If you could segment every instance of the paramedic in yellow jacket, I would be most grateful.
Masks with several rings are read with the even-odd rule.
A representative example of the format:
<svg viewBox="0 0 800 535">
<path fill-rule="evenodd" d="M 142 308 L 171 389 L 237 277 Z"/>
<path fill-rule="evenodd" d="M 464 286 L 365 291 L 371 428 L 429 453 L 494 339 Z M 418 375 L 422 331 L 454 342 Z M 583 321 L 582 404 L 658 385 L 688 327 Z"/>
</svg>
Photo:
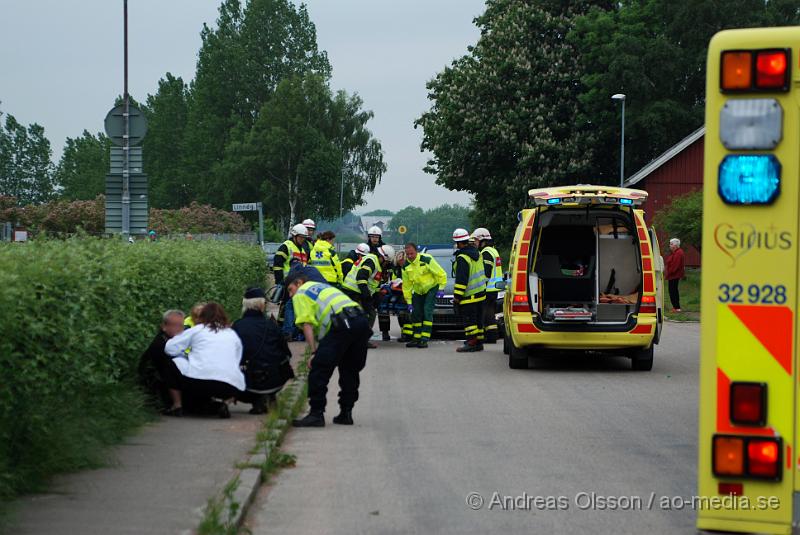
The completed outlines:
<svg viewBox="0 0 800 535">
<path fill-rule="evenodd" d="M 495 316 L 498 296 L 503 282 L 502 262 L 499 253 L 495 248 L 492 237 L 488 229 L 482 227 L 473 231 L 472 236 L 480 253 L 485 275 L 487 279 L 486 288 L 486 296 L 483 306 L 482 314 L 483 318 L 483 326 L 485 333 L 485 343 L 495 344 L 498 339 L 498 326 Z"/>
<path fill-rule="evenodd" d="M 409 305 L 413 330 L 413 339 L 405 345 L 410 348 L 427 348 L 432 331 L 433 323 L 433 315 L 436 299 L 443 297 L 447 279 L 446 273 L 432 255 L 418 252 L 416 244 L 410 242 L 405 245 L 405 263 L 402 269 L 403 291 L 405 300 Z"/>
<path fill-rule="evenodd" d="M 341 285 L 343 279 L 341 264 L 332 243 L 336 235 L 331 231 L 326 231 L 319 234 L 318 239 L 315 241 L 310 253 L 309 264 L 319 270 L 328 283 L 335 286 Z"/>
</svg>

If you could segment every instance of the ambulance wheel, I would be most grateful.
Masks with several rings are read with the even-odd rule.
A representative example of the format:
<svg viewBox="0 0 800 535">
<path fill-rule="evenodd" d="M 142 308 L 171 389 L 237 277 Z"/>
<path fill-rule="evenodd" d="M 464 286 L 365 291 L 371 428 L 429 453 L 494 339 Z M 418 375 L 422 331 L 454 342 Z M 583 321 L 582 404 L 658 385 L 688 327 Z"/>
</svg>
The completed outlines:
<svg viewBox="0 0 800 535">
<path fill-rule="evenodd" d="M 654 349 L 652 344 L 649 348 L 635 350 L 631 356 L 631 361 L 632 369 L 638 371 L 651 371 L 653 365 Z"/>
<path fill-rule="evenodd" d="M 509 340 L 509 367 L 512 369 L 528 369 L 528 355 L 523 349 L 517 348 L 514 344 L 513 340 Z"/>
<path fill-rule="evenodd" d="M 510 353 L 510 348 L 509 350 L 510 345 L 509 338 L 508 336 L 504 336 L 503 339 L 503 353 L 507 355 L 511 354 Z"/>
</svg>

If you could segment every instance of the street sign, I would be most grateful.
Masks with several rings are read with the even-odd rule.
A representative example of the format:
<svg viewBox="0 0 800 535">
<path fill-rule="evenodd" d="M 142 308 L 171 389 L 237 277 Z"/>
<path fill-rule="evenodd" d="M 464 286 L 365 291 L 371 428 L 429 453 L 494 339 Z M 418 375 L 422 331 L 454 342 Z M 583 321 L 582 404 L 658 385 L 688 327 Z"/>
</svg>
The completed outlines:
<svg viewBox="0 0 800 535">
<path fill-rule="evenodd" d="M 147 234 L 149 221 L 148 185 L 147 176 L 143 174 L 131 174 L 129 181 L 130 205 L 130 234 L 141 235 Z M 122 233 L 122 222 L 122 176 L 118 174 L 108 174 L 106 178 L 106 185 L 105 228 L 107 233 Z"/>
<path fill-rule="evenodd" d="M 240 203 L 232 205 L 232 210 L 237 212 L 246 211 L 257 211 L 260 203 Z"/>
<path fill-rule="evenodd" d="M 124 105 L 120 105 L 111 109 L 106 116 L 104 123 L 106 133 L 111 140 L 113 144 L 120 146 L 124 145 L 124 135 L 125 131 L 124 118 Z M 147 131 L 147 122 L 145 116 L 138 108 L 133 105 L 129 105 L 130 132 L 128 140 L 130 146 L 137 145 L 141 142 Z"/>
<path fill-rule="evenodd" d="M 110 174 L 123 175 L 124 159 L 123 147 L 111 147 L 110 160 Z M 130 147 L 129 152 L 129 171 L 131 175 L 143 173 L 143 164 L 142 147 Z"/>
<path fill-rule="evenodd" d="M 399 226 L 397 230 L 399 234 L 404 235 L 407 231 L 408 230 L 406 226 L 402 225 L 400 226 Z"/>
</svg>

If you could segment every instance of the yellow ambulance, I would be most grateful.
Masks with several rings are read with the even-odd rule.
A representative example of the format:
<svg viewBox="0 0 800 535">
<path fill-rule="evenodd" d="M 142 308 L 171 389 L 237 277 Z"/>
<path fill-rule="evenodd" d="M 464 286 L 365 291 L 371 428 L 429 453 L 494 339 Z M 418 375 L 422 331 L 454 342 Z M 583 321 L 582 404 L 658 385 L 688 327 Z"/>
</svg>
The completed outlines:
<svg viewBox="0 0 800 535">
<path fill-rule="evenodd" d="M 798 238 L 800 215 L 800 27 L 728 30 L 716 34 L 709 45 L 707 67 L 704 174 L 700 380 L 698 456 L 697 527 L 703 530 L 790 534 L 800 524 L 800 459 L 797 444 L 799 407 L 797 362 Z"/>
<path fill-rule="evenodd" d="M 663 318 L 663 261 L 654 229 L 646 227 L 641 206 L 648 196 L 645 191 L 607 186 L 578 185 L 529 190 L 533 208 L 521 211 L 512 247 L 504 308 L 505 333 L 504 346 L 511 368 L 528 368 L 529 357 L 553 350 L 589 350 L 629 356 L 634 370 L 651 370 L 653 363 L 653 351 L 660 338 Z"/>
</svg>

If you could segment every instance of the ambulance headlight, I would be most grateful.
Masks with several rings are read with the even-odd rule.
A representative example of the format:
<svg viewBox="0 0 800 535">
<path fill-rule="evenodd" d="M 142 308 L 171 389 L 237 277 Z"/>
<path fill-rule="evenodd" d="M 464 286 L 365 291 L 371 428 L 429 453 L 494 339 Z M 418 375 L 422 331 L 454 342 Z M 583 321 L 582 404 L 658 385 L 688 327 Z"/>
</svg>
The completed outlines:
<svg viewBox="0 0 800 535">
<path fill-rule="evenodd" d="M 729 155 L 724 158 L 719 167 L 718 186 L 718 191 L 721 198 L 726 204 L 741 205 L 758 205 L 771 204 L 778 196 L 780 192 L 780 182 L 781 166 L 779 161 L 773 155 Z"/>
</svg>

